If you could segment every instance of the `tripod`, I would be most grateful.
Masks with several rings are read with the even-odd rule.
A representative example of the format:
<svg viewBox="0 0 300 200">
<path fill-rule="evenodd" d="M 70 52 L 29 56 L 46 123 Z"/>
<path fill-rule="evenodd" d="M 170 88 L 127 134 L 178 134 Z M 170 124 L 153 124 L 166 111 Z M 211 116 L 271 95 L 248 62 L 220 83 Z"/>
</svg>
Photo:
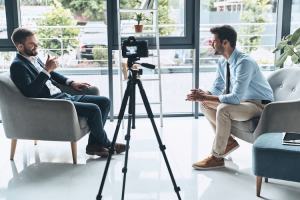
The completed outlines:
<svg viewBox="0 0 300 200">
<path fill-rule="evenodd" d="M 125 135 L 126 144 L 125 159 L 123 169 L 122 167 L 123 178 L 122 195 L 121 200 L 124 200 L 127 169 L 128 158 L 129 154 L 129 146 L 130 140 L 131 126 L 132 124 L 134 129 L 135 115 L 135 93 L 136 85 L 138 85 L 143 102 L 155 133 L 156 138 L 157 140 L 168 170 L 175 191 L 179 200 L 181 200 L 180 193 L 179 194 L 180 188 L 176 184 L 170 165 L 165 152 L 166 146 L 162 144 L 162 142 L 157 129 L 155 122 L 153 118 L 154 117 L 148 100 L 140 79 L 138 79 L 139 69 L 135 70 L 131 68 L 132 62 L 129 66 L 129 73 L 127 85 L 121 105 L 120 111 L 118 116 L 118 120 L 111 145 L 109 149 L 109 153 L 100 186 L 98 194 L 96 200 L 102 200 L 102 193 L 111 159 L 118 134 L 121 122 L 124 116 L 125 109 L 129 99 L 128 119 L 128 123 L 126 137 Z"/>
</svg>

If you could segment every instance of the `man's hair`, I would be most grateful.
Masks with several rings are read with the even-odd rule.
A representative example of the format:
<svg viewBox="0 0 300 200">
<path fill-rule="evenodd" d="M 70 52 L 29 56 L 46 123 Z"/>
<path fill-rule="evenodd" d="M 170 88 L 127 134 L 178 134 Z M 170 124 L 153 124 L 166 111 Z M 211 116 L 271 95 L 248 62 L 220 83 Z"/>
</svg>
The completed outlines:
<svg viewBox="0 0 300 200">
<path fill-rule="evenodd" d="M 12 41 L 15 45 L 20 44 L 24 44 L 25 41 L 27 37 L 33 36 L 34 34 L 35 33 L 30 30 L 25 28 L 16 28 L 13 32 L 11 38 Z"/>
<path fill-rule="evenodd" d="M 221 26 L 212 27 L 210 30 L 210 31 L 212 34 L 216 34 L 222 43 L 224 40 L 228 40 L 232 48 L 235 48 L 236 46 L 237 37 L 237 33 L 232 26 L 228 25 L 225 25 Z"/>
</svg>

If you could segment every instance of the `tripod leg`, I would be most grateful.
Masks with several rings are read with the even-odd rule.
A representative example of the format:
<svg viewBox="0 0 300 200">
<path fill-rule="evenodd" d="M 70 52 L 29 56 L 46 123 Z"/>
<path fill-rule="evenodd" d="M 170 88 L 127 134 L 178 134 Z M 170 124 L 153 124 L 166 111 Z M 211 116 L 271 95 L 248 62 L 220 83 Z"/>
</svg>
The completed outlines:
<svg viewBox="0 0 300 200">
<path fill-rule="evenodd" d="M 131 86 L 130 90 L 129 105 L 128 114 L 128 118 L 127 133 L 125 137 L 126 143 L 126 147 L 125 156 L 124 165 L 122 169 L 123 177 L 122 195 L 122 196 L 121 200 L 124 200 L 125 192 L 126 181 L 127 173 L 127 166 L 128 162 L 129 152 L 130 144 L 129 146 L 131 134 L 131 122 L 134 122 L 133 113 L 135 105 L 135 100 L 134 102 L 135 94 L 135 84 L 134 82 Z"/>
<path fill-rule="evenodd" d="M 135 129 L 136 128 L 135 123 L 135 110 L 136 112 L 135 108 L 136 96 L 136 87 L 133 87 L 133 98 L 132 96 L 133 105 L 134 105 L 132 109 L 133 109 L 132 112 L 132 129 Z"/>
<path fill-rule="evenodd" d="M 150 120 L 155 133 L 156 138 L 159 144 L 159 146 L 166 164 L 173 186 L 178 198 L 178 200 L 181 200 L 181 197 L 179 191 L 180 191 L 180 187 L 177 186 L 176 182 L 171 169 L 168 159 L 165 152 L 166 147 L 162 142 L 159 134 L 153 117 L 154 117 L 147 97 L 144 89 L 140 80 L 138 78 L 137 82 L 140 92 L 143 102 L 149 118 Z"/>
<path fill-rule="evenodd" d="M 114 152 L 114 148 L 117 138 L 121 122 L 124 116 L 124 114 L 128 100 L 130 92 L 130 88 L 133 83 L 132 80 L 129 80 L 127 84 L 127 85 L 122 102 L 121 107 L 119 112 L 117 125 L 114 134 L 113 139 L 111 143 L 111 145 L 109 149 L 109 156 L 108 156 L 106 164 L 100 186 L 96 200 L 101 200 L 102 198 L 102 192 L 104 187 L 105 181 L 110 163 L 112 155 Z"/>
</svg>

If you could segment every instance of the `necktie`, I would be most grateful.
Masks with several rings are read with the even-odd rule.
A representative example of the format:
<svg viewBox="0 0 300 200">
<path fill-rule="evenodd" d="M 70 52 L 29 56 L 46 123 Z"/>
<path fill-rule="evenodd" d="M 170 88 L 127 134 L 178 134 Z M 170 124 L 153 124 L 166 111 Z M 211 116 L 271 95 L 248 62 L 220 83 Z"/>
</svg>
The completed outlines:
<svg viewBox="0 0 300 200">
<path fill-rule="evenodd" d="M 230 65 L 227 61 L 226 74 L 226 81 L 225 90 L 225 94 L 229 94 L 230 90 L 230 68 L 229 67 Z"/>
</svg>

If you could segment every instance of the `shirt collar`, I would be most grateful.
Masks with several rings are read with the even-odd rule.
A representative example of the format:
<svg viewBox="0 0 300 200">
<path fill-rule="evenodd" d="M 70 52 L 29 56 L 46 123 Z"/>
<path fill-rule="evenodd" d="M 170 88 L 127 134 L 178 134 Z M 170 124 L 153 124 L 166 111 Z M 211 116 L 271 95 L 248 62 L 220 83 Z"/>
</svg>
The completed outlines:
<svg viewBox="0 0 300 200">
<path fill-rule="evenodd" d="M 238 50 L 235 48 L 234 50 L 227 61 L 229 64 L 232 64 L 234 60 L 235 60 L 238 53 Z"/>
<path fill-rule="evenodd" d="M 20 55 L 32 63 L 38 62 L 37 61 L 37 57 L 35 56 L 27 56 L 20 53 L 19 52 Z"/>
</svg>

